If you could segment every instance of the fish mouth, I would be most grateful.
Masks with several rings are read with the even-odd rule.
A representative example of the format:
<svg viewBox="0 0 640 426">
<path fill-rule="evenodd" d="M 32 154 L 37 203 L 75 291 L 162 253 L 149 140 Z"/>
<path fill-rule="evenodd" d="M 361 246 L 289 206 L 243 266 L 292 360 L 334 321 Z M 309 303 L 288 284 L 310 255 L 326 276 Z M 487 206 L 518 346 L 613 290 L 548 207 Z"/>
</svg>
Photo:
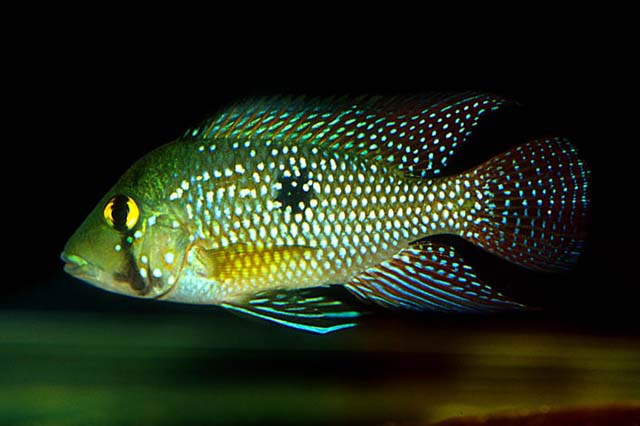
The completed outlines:
<svg viewBox="0 0 640 426">
<path fill-rule="evenodd" d="M 118 294 L 123 294 L 134 297 L 144 297 L 137 292 L 131 291 L 128 283 L 114 280 L 112 274 L 105 273 L 105 271 L 96 265 L 91 263 L 84 258 L 80 256 L 63 252 L 60 257 L 65 264 L 64 271 L 74 277 L 100 289 Z"/>
<path fill-rule="evenodd" d="M 94 278 L 97 274 L 97 269 L 87 261 L 83 258 L 77 255 L 67 253 L 63 252 L 61 255 L 61 260 L 65 263 L 64 267 L 64 271 L 71 275 L 75 277 L 82 278 Z"/>
</svg>

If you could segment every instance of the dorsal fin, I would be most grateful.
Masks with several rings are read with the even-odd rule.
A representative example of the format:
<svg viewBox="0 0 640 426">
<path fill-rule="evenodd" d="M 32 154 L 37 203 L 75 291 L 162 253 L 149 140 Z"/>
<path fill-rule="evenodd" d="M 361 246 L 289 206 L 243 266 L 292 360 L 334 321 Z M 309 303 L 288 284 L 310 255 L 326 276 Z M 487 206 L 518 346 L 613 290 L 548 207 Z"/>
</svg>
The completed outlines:
<svg viewBox="0 0 640 426">
<path fill-rule="evenodd" d="M 220 138 L 254 138 L 302 142 L 325 148 L 338 149 L 354 154 L 371 156 L 377 160 L 391 163 L 407 173 L 423 177 L 439 175 L 449 160 L 466 140 L 483 114 L 498 109 L 509 101 L 491 94 L 471 93 L 453 95 L 441 95 L 405 97 L 369 97 L 316 99 L 279 97 L 245 101 L 231 107 L 204 123 L 201 127 L 190 130 L 185 134 L 184 139 L 208 140 Z"/>
</svg>

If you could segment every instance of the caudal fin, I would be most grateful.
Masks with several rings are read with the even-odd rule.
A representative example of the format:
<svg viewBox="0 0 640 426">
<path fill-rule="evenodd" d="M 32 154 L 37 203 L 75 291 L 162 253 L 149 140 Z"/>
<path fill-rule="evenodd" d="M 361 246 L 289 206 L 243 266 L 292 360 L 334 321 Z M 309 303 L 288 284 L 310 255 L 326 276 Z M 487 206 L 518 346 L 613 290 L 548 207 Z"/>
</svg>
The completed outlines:
<svg viewBox="0 0 640 426">
<path fill-rule="evenodd" d="M 471 198 L 473 206 L 469 205 L 467 228 L 460 230 L 462 236 L 494 254 L 527 268 L 542 271 L 560 271 L 569 269 L 576 263 L 584 243 L 585 233 L 584 226 L 590 203 L 590 171 L 579 156 L 573 144 L 563 138 L 551 138 L 531 141 L 492 159 L 466 174 L 465 178 L 473 189 Z"/>
</svg>

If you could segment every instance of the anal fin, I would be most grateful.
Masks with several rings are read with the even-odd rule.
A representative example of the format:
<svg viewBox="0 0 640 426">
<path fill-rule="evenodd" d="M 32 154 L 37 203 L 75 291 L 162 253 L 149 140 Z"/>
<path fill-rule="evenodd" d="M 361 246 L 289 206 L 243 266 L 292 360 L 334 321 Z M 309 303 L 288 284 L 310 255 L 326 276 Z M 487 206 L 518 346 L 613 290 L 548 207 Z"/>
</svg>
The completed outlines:
<svg viewBox="0 0 640 426">
<path fill-rule="evenodd" d="M 427 243 L 402 250 L 391 258 L 365 271 L 344 286 L 360 298 L 387 307 L 426 311 L 477 312 L 522 309 L 524 306 L 509 299 L 478 279 L 470 266 L 465 263 L 452 247 L 433 243 Z"/>
<path fill-rule="evenodd" d="M 258 293 L 246 302 L 242 304 L 230 303 L 225 303 L 221 305 L 234 312 L 247 315 L 276 323 L 285 326 L 313 333 L 324 334 L 356 326 L 355 318 L 360 317 L 363 313 L 353 308 L 343 301 L 326 294 L 328 287 L 318 287 L 309 289 L 295 290 L 272 290 Z"/>
</svg>

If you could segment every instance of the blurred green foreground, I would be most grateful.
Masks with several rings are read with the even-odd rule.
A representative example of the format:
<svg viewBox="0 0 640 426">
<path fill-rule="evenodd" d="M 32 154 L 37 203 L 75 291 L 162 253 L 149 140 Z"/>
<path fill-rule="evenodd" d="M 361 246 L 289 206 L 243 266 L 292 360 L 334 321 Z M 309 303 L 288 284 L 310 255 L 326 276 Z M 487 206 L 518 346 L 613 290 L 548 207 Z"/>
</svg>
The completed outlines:
<svg viewBox="0 0 640 426">
<path fill-rule="evenodd" d="M 195 313 L 179 312 L 169 315 L 150 312 L 138 315 L 5 311 L 0 313 L 0 425 L 217 425 L 424 424 L 456 416 L 481 414 L 505 410 L 640 400 L 640 342 L 637 337 L 611 336 L 538 328 L 524 322 L 498 328 L 494 322 L 469 318 L 416 323 L 404 320 L 378 320 L 359 328 L 327 336 L 316 336 L 238 318 L 216 310 L 196 309 Z"/>
</svg>

